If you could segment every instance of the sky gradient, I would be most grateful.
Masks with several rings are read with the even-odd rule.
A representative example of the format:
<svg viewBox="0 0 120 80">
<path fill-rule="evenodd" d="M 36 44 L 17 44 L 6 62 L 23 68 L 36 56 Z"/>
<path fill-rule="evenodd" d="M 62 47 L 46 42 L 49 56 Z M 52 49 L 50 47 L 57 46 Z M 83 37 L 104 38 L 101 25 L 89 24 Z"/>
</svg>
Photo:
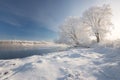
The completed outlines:
<svg viewBox="0 0 120 80">
<path fill-rule="evenodd" d="M 102 4 L 108 2 L 105 0 L 0 0 L 0 40 L 16 40 L 14 39 L 21 40 L 53 40 L 58 38 L 58 29 L 59 25 L 61 25 L 68 16 L 81 16 L 82 13 L 88 8 L 95 5 Z M 111 3 L 113 2 L 107 1 Z"/>
</svg>

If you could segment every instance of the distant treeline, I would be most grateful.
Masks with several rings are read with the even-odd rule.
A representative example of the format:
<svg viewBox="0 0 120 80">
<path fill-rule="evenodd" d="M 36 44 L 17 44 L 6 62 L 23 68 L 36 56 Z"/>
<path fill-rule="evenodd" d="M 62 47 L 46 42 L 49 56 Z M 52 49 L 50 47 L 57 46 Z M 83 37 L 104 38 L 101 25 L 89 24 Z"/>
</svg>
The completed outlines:
<svg viewBox="0 0 120 80">
<path fill-rule="evenodd" d="M 15 40 L 2 40 L 1 42 L 0 40 L 0 44 L 46 44 L 50 42 L 40 41 L 27 41 Z"/>
</svg>

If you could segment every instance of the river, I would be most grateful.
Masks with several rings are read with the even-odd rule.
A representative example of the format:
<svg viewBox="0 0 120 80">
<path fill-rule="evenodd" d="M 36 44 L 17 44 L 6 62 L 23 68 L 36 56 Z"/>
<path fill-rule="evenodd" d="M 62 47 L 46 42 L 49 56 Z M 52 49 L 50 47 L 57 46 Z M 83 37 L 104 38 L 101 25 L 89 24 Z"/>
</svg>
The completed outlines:
<svg viewBox="0 0 120 80">
<path fill-rule="evenodd" d="M 60 51 L 65 50 L 65 48 L 59 47 L 44 47 L 32 48 L 28 49 L 30 48 L 23 48 L 25 47 L 21 48 L 22 47 L 19 48 L 15 49 L 17 48 L 7 49 L 7 48 L 2 50 L 1 48 L 0 51 L 0 59 L 9 59 L 22 58 L 34 55 L 41 55 L 42 56 L 52 52 L 56 52 Z"/>
</svg>

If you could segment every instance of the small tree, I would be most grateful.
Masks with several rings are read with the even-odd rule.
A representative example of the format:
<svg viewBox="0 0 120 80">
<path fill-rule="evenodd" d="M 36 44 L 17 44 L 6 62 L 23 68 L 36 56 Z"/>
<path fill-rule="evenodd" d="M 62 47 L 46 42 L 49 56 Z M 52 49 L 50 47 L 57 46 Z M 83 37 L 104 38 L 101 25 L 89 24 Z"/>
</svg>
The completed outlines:
<svg viewBox="0 0 120 80">
<path fill-rule="evenodd" d="M 70 17 L 68 18 L 67 18 L 62 26 L 60 26 L 60 36 L 59 40 L 65 43 L 71 44 L 78 45 L 82 42 L 84 42 L 85 40 L 89 40 L 85 38 L 88 38 L 87 31 L 87 27 L 82 26 L 82 23 L 80 22 L 82 22 L 80 18 L 78 17 Z"/>
<path fill-rule="evenodd" d="M 83 13 L 83 15 L 82 19 L 85 26 L 91 27 L 92 33 L 93 31 L 95 38 L 96 36 L 97 43 L 99 43 L 101 39 L 103 39 L 105 36 L 107 32 L 108 34 L 110 27 L 111 23 L 112 25 L 111 21 L 111 17 L 112 13 L 111 9 L 109 5 L 104 5 L 101 7 L 97 7 L 99 6 L 92 7 L 87 10 Z"/>
</svg>

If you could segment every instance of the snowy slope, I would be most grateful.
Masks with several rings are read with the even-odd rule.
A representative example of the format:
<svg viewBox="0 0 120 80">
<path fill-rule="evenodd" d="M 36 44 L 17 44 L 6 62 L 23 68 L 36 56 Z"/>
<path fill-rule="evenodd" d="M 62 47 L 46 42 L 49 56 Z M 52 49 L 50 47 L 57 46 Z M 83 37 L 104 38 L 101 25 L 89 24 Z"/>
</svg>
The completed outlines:
<svg viewBox="0 0 120 80">
<path fill-rule="evenodd" d="M 47 55 L 43 56 L 35 56 L 29 57 L 22 59 L 4 60 L 0 60 L 0 80 L 119 80 L 120 78 L 120 67 L 119 69 L 120 64 L 120 60 L 119 53 L 116 52 L 111 49 L 103 49 L 85 48 L 80 48 L 78 49 L 72 49 L 68 51 L 66 51 L 55 53 L 51 53 Z M 113 54 L 114 53 L 116 54 Z"/>
</svg>

